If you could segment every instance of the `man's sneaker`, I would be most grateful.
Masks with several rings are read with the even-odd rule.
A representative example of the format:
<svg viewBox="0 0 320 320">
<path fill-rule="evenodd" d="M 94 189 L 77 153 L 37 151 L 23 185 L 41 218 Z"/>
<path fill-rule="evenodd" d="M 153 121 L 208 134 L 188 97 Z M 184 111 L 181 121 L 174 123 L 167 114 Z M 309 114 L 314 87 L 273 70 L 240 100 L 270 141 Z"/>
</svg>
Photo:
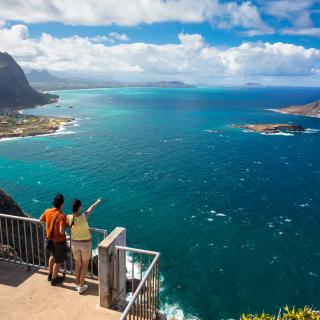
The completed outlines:
<svg viewBox="0 0 320 320">
<path fill-rule="evenodd" d="M 76 284 L 75 290 L 78 291 L 79 291 L 80 286 Z"/>
<path fill-rule="evenodd" d="M 62 283 L 64 279 L 64 277 L 58 276 L 60 277 L 56 277 L 56 278 L 51 280 L 51 285 L 54 286 L 58 285 Z"/>
<path fill-rule="evenodd" d="M 88 288 L 88 286 L 89 285 L 85 284 L 81 287 L 80 285 L 78 290 L 79 294 L 80 294 L 84 293 Z"/>
<path fill-rule="evenodd" d="M 48 281 L 51 282 L 52 278 L 52 274 L 48 274 Z"/>
</svg>

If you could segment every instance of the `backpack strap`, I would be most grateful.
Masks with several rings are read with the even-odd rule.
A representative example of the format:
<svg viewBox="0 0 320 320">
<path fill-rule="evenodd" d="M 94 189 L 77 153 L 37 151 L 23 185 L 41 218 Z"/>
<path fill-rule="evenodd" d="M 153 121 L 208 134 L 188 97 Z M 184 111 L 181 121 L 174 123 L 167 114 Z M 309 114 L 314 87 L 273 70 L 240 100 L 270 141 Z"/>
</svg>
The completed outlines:
<svg viewBox="0 0 320 320">
<path fill-rule="evenodd" d="M 54 230 L 56 222 L 57 219 L 59 214 L 56 214 L 55 218 L 54 218 L 51 232 L 49 240 L 50 239 L 52 239 L 54 232 Z"/>
</svg>

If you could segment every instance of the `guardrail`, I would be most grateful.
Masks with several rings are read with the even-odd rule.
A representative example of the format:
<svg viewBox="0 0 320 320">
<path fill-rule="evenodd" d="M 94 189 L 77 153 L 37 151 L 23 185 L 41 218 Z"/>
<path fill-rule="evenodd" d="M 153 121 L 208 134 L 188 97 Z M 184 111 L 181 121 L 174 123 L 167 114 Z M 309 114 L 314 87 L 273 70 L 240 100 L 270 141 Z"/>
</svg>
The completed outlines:
<svg viewBox="0 0 320 320">
<path fill-rule="evenodd" d="M 45 245 L 45 225 L 37 219 L 25 217 L 9 215 L 0 213 L 0 260 L 23 265 L 30 267 L 47 269 L 48 265 L 48 254 Z M 98 245 L 107 235 L 106 230 L 95 228 L 90 228 L 91 234 L 93 251 L 95 251 Z M 74 274 L 74 269 L 72 255 L 70 254 L 69 260 L 64 263 L 63 272 L 70 274 Z M 97 274 L 97 270 L 94 270 L 93 258 L 91 260 L 89 271 L 89 275 L 94 278 Z M 70 237 L 67 235 L 67 241 L 70 247 Z"/>
<path fill-rule="evenodd" d="M 100 306 L 110 308 L 114 307 L 123 311 L 120 320 L 139 319 L 152 320 L 157 318 L 159 307 L 160 275 L 160 253 L 156 252 L 126 247 L 126 233 L 124 228 L 116 228 L 108 237 L 105 229 L 90 228 L 92 236 L 92 246 L 94 252 L 99 244 L 99 256 L 92 257 L 89 275 L 93 277 L 98 273 L 94 268 L 94 258 L 97 269 L 99 263 L 99 286 Z M 45 226 L 38 219 L 9 215 L 0 213 L 0 261 L 4 261 L 24 265 L 30 267 L 48 269 L 48 255 L 45 245 Z M 64 273 L 74 274 L 72 255 L 64 265 Z"/>
<path fill-rule="evenodd" d="M 126 305 L 126 306 L 121 316 L 120 320 L 130 319 L 144 319 L 149 320 L 156 319 L 158 314 L 159 308 L 160 271 L 160 253 L 158 252 L 143 250 L 121 246 L 115 246 L 117 261 L 116 265 L 117 269 L 116 290 L 117 305 Z M 127 283 L 127 287 L 130 287 L 130 295 L 127 290 L 126 302 L 120 301 L 120 280 L 118 275 L 120 274 L 120 255 L 122 251 L 126 254 L 127 268 L 127 273 L 126 277 Z"/>
</svg>

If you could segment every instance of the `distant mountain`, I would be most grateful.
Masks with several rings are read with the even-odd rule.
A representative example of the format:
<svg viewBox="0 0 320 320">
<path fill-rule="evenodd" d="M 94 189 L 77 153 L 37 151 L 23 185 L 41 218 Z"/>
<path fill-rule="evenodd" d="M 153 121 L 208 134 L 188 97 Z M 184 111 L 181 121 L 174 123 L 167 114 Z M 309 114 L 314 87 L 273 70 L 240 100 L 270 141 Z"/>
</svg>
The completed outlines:
<svg viewBox="0 0 320 320">
<path fill-rule="evenodd" d="M 244 85 L 247 87 L 261 87 L 262 85 L 262 84 L 255 82 L 248 82 Z"/>
<path fill-rule="evenodd" d="M 30 86 L 28 81 L 22 69 L 11 56 L 7 53 L 0 53 L 0 112 L 8 112 L 22 108 L 32 107 L 32 106 L 45 104 L 53 101 L 57 99 L 57 96 L 42 93 L 37 91 Z"/>
<path fill-rule="evenodd" d="M 190 88 L 195 86 L 190 85 L 180 81 L 158 81 L 156 82 L 148 82 L 128 83 L 128 87 L 129 86 L 135 87 L 133 86 L 140 87 L 138 86 L 145 87 L 151 87 L 170 88 Z"/>
<path fill-rule="evenodd" d="M 100 88 L 135 87 L 146 87 L 169 88 L 190 88 L 194 86 L 192 86 L 180 81 L 167 81 L 145 82 L 124 82 L 112 80 L 113 81 L 107 80 L 83 80 L 79 79 L 75 80 L 71 79 L 63 79 L 55 76 L 50 73 L 46 70 L 32 70 L 28 73 L 26 75 L 32 86 L 40 90 L 45 91 L 55 90 L 72 89 Z"/>
<path fill-rule="evenodd" d="M 64 81 L 64 80 L 54 76 L 51 74 L 46 70 L 38 70 L 32 69 L 31 71 L 25 74 L 29 82 L 50 82 L 54 81 L 57 82 Z"/>
</svg>

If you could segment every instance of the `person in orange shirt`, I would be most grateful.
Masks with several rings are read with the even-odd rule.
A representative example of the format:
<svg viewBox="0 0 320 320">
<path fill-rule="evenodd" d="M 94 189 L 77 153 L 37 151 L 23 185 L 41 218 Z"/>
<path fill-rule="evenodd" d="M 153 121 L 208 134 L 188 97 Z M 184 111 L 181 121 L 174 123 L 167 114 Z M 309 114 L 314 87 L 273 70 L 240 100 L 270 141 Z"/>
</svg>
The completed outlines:
<svg viewBox="0 0 320 320">
<path fill-rule="evenodd" d="M 41 215 L 40 220 L 46 224 L 46 236 L 47 240 L 51 238 L 52 239 L 53 247 L 50 252 L 48 281 L 50 281 L 52 286 L 58 285 L 64 281 L 64 277 L 58 275 L 60 268 L 60 264 L 66 260 L 69 249 L 68 248 L 66 241 L 65 229 L 66 225 L 66 217 L 62 212 L 64 204 L 64 196 L 61 194 L 57 194 L 53 201 L 53 208 L 48 209 Z"/>
</svg>

